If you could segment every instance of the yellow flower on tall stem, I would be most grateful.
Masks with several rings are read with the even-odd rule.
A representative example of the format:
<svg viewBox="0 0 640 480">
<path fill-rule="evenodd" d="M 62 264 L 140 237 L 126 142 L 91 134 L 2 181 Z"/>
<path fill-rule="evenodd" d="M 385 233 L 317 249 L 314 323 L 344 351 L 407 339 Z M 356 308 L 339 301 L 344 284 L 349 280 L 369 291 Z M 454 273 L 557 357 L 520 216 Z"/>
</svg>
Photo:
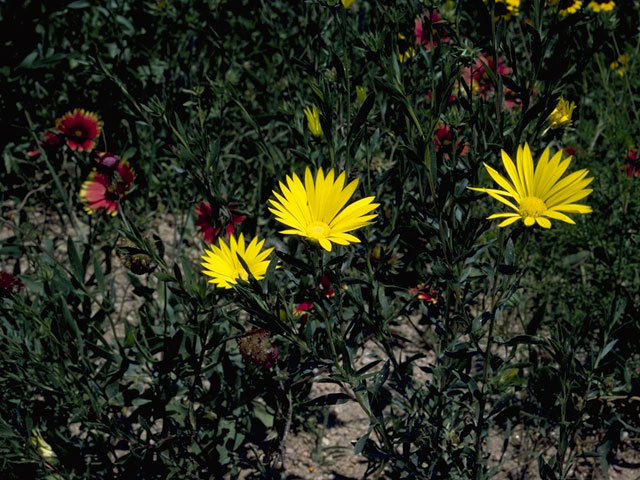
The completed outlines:
<svg viewBox="0 0 640 480">
<path fill-rule="evenodd" d="M 279 183 L 281 194 L 273 190 L 276 200 L 270 200 L 271 206 L 269 210 L 276 216 L 276 220 L 291 228 L 279 232 L 283 234 L 304 236 L 318 242 L 323 249 L 332 251 L 332 242 L 341 245 L 361 242 L 358 238 L 348 232 L 355 230 L 370 224 L 377 215 L 370 213 L 380 205 L 373 202 L 374 196 L 366 197 L 346 205 L 358 185 L 358 178 L 345 186 L 346 175 L 343 171 L 336 179 L 334 170 L 330 170 L 325 177 L 322 169 L 318 170 L 315 181 L 308 167 L 305 172 L 305 180 L 304 185 L 295 173 L 286 177 L 286 186 L 283 182 Z"/>
<path fill-rule="evenodd" d="M 220 237 L 217 245 L 211 245 L 210 249 L 205 249 L 202 265 L 204 274 L 211 277 L 210 283 L 222 288 L 229 289 L 241 279 L 245 281 L 249 280 L 249 273 L 258 280 L 263 279 L 270 264 L 269 256 L 274 248 L 262 250 L 265 240 L 260 240 L 256 237 L 246 246 L 243 233 L 237 238 L 233 235 L 229 235 L 229 245 Z M 242 264 L 239 258 L 243 260 L 249 270 L 248 272 Z"/>
<path fill-rule="evenodd" d="M 303 110 L 307 120 L 309 131 L 310 129 L 311 134 L 317 137 L 323 135 L 323 131 L 320 123 L 319 114 L 317 107 L 313 104 L 312 108 L 306 107 Z"/>
<path fill-rule="evenodd" d="M 566 126 L 571 122 L 572 114 L 576 106 L 574 102 L 570 102 L 562 98 L 560 98 L 555 108 L 549 116 L 548 120 L 551 128 L 561 128 Z"/>
<path fill-rule="evenodd" d="M 550 160 L 550 151 L 548 147 L 543 151 L 534 170 L 532 155 L 527 143 L 523 147 L 519 146 L 517 153 L 517 164 L 516 166 L 506 152 L 502 150 L 502 160 L 508 175 L 508 179 L 486 164 L 484 165 L 491 177 L 503 190 L 497 189 L 468 187 L 472 190 L 486 193 L 511 208 L 513 212 L 496 213 L 489 216 L 488 219 L 505 218 L 498 226 L 504 227 L 522 219 L 526 227 L 537 224 L 544 228 L 551 228 L 550 218 L 572 224 L 576 224 L 566 213 L 586 214 L 592 212 L 591 207 L 576 202 L 588 196 L 593 190 L 586 188 L 594 178 L 586 176 L 590 173 L 585 169 L 574 172 L 561 179 L 571 162 L 572 156 L 562 160 L 562 150 L 558 151 Z"/>
</svg>

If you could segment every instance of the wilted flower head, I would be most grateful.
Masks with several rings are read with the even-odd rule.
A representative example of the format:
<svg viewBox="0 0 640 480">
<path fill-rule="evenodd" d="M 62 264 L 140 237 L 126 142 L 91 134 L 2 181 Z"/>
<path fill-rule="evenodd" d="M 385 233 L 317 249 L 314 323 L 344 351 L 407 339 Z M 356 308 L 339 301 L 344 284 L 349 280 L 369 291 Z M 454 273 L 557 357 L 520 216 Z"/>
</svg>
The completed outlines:
<svg viewBox="0 0 640 480">
<path fill-rule="evenodd" d="M 484 165 L 491 177 L 504 190 L 489 188 L 469 188 L 476 191 L 485 192 L 514 211 L 489 215 L 488 219 L 505 218 L 498 226 L 504 227 L 521 219 L 527 227 L 537 224 L 544 228 L 551 228 L 550 219 L 559 220 L 572 224 L 576 223 L 564 213 L 586 214 L 592 212 L 591 207 L 576 202 L 588 196 L 593 190 L 586 188 L 594 179 L 586 176 L 590 173 L 585 169 L 574 172 L 561 179 L 571 162 L 571 157 L 562 160 L 562 150 L 558 151 L 551 159 L 548 147 L 544 150 L 535 168 L 529 146 L 525 143 L 524 148 L 519 145 L 517 153 L 517 165 L 513 162 L 506 152 L 502 150 L 502 160 L 509 179 L 504 177 L 489 165 Z"/>
<path fill-rule="evenodd" d="M 318 108 L 313 104 L 312 108 L 306 107 L 303 110 L 306 117 L 309 130 L 311 134 L 317 137 L 322 136 L 323 132 L 320 122 Z"/>
<path fill-rule="evenodd" d="M 66 136 L 68 145 L 72 150 L 85 151 L 89 152 L 95 147 L 95 140 L 101 133 L 102 123 L 96 114 L 82 109 L 76 109 L 71 112 L 68 112 L 55 122 L 56 128 Z"/>
<path fill-rule="evenodd" d="M 156 267 L 151 257 L 142 250 L 141 250 L 131 241 L 127 237 L 122 237 L 118 242 L 118 247 L 116 251 L 117 255 L 120 259 L 124 267 L 126 268 L 136 275 L 142 275 L 153 271 Z"/>
<path fill-rule="evenodd" d="M 33 429 L 30 440 L 32 445 L 36 450 L 39 455 L 46 461 L 51 462 L 56 460 L 57 456 L 50 445 L 45 441 L 39 429 Z"/>
<path fill-rule="evenodd" d="M 626 160 L 622 168 L 628 178 L 640 176 L 640 159 L 639 150 L 637 149 L 629 148 L 627 155 Z"/>
<path fill-rule="evenodd" d="M 335 290 L 333 287 L 331 282 L 326 274 L 322 274 L 320 278 L 320 285 L 321 293 L 327 298 L 333 298 L 335 295 Z"/>
<path fill-rule="evenodd" d="M 605 12 L 612 11 L 615 6 L 615 2 L 612 0 L 592 0 L 587 4 L 588 8 L 595 12 Z"/>
<path fill-rule="evenodd" d="M 266 369 L 271 369 L 276 365 L 279 358 L 277 347 L 272 345 L 270 332 L 263 329 L 255 329 L 236 339 L 241 355 L 255 364 L 261 366 Z"/>
<path fill-rule="evenodd" d="M 220 208 L 214 213 L 212 206 L 208 201 L 203 201 L 194 209 L 197 216 L 195 223 L 197 229 L 204 241 L 211 244 L 214 243 L 221 231 L 223 223 L 219 215 Z M 234 213 L 235 204 L 231 203 L 228 206 L 230 219 L 224 229 L 227 236 L 231 235 L 235 233 L 235 226 L 239 225 L 244 221 L 246 217 L 240 214 Z"/>
<path fill-rule="evenodd" d="M 243 233 L 237 238 L 233 235 L 229 235 L 229 246 L 222 238 L 218 238 L 218 245 L 211 245 L 209 250 L 205 249 L 202 265 L 204 274 L 213 278 L 208 281 L 218 287 L 228 289 L 238 283 L 238 279 L 249 281 L 249 271 L 256 280 L 261 280 L 265 275 L 270 262 L 268 258 L 274 248 L 262 249 L 266 240 L 260 240 L 256 237 L 246 246 Z M 243 260 L 249 270 L 248 272 L 238 258 Z"/>
<path fill-rule="evenodd" d="M 12 275 L 6 272 L 0 272 L 0 297 L 7 297 L 12 294 L 20 292 L 24 288 L 24 284 L 20 280 L 16 278 Z"/>
<path fill-rule="evenodd" d="M 445 43 L 451 42 L 451 39 L 445 23 L 440 16 L 436 9 L 431 9 L 423 13 L 419 18 L 415 20 L 414 33 L 415 31 L 415 40 L 416 44 L 423 45 L 429 50 L 436 47 L 440 42 Z"/>
<path fill-rule="evenodd" d="M 309 168 L 305 169 L 304 184 L 295 173 L 286 177 L 286 186 L 283 182 L 279 183 L 281 194 L 274 190 L 275 200 L 271 199 L 269 210 L 276 215 L 276 220 L 291 228 L 279 232 L 288 235 L 298 235 L 317 241 L 327 252 L 332 250 L 332 242 L 341 245 L 361 242 L 358 238 L 348 232 L 355 230 L 370 224 L 377 215 L 370 213 L 380 205 L 373 202 L 373 196 L 363 198 L 347 205 L 358 184 L 358 178 L 345 186 L 346 176 L 344 171 L 336 178 L 333 168 L 326 176 L 320 168 L 314 178 Z"/>
<path fill-rule="evenodd" d="M 616 72 L 619 76 L 623 76 L 628 65 L 630 61 L 630 57 L 629 54 L 623 54 L 618 57 L 616 61 L 612 62 L 610 65 L 610 69 Z"/>
<path fill-rule="evenodd" d="M 574 102 L 569 102 L 561 98 L 560 98 L 555 108 L 551 113 L 548 118 L 549 123 L 551 128 L 561 128 L 566 126 L 571 122 L 572 114 L 576 106 Z"/>
<path fill-rule="evenodd" d="M 122 201 L 127 195 L 135 179 L 135 174 L 127 160 L 124 159 L 120 160 L 115 157 L 109 157 L 106 165 L 102 163 L 99 165 L 100 169 L 96 168 L 90 174 L 88 178 L 82 185 L 80 192 L 80 196 L 83 200 L 85 204 L 84 208 L 88 215 L 100 210 L 104 210 L 111 215 L 117 215 L 118 202 Z M 107 166 L 111 164 L 111 158 L 116 158 L 118 162 L 115 168 Z"/>
</svg>

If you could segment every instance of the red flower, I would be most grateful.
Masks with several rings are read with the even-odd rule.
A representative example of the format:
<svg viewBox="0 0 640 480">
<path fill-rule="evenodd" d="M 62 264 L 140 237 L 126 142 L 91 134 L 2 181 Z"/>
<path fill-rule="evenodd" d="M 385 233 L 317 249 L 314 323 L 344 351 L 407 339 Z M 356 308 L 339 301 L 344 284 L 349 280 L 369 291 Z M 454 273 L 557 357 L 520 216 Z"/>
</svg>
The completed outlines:
<svg viewBox="0 0 640 480">
<path fill-rule="evenodd" d="M 44 134 L 44 138 L 39 144 L 41 148 L 32 150 L 26 153 L 28 156 L 32 158 L 38 157 L 42 152 L 43 148 L 48 157 L 49 156 L 57 152 L 62 144 L 62 140 L 61 136 L 47 131 Z"/>
<path fill-rule="evenodd" d="M 497 67 L 493 55 L 482 54 L 471 67 L 465 68 L 462 73 L 462 77 L 466 84 L 470 86 L 472 92 L 480 95 L 485 100 L 495 93 L 495 88 L 490 76 L 487 72 L 487 67 L 496 74 L 505 76 L 512 73 L 512 69 L 508 67 L 502 62 L 501 57 L 498 58 Z"/>
<path fill-rule="evenodd" d="M 118 159 L 118 165 L 114 168 L 108 168 L 105 164 L 100 171 L 94 169 L 81 187 L 80 196 L 85 203 L 85 210 L 89 215 L 99 210 L 104 210 L 111 215 L 116 215 L 118 203 L 125 198 L 133 183 L 135 178 L 135 173 L 131 168 L 128 161 Z M 118 158 L 109 154 L 111 158 Z"/>
<path fill-rule="evenodd" d="M 442 151 L 447 159 L 453 152 L 454 132 L 449 126 L 441 125 L 436 131 L 433 140 L 436 152 Z M 458 138 L 455 149 L 456 155 L 461 155 L 463 156 L 467 154 L 469 150 L 467 143 L 459 139 Z"/>
<path fill-rule="evenodd" d="M 424 45 L 429 50 L 436 47 L 438 45 L 438 41 L 445 43 L 451 42 L 448 32 L 442 19 L 439 15 L 437 10 L 429 10 L 420 16 L 422 17 L 415 20 L 415 35 L 416 43 Z"/>
<path fill-rule="evenodd" d="M 438 303 L 438 297 L 439 293 L 438 290 L 432 289 L 425 284 L 419 284 L 417 287 L 409 289 L 409 293 L 416 298 L 430 304 L 435 305 Z"/>
<path fill-rule="evenodd" d="M 621 168 L 626 171 L 624 172 L 628 178 L 640 176 L 640 158 L 639 151 L 632 148 L 628 150 L 627 158 L 625 164 Z"/>
<path fill-rule="evenodd" d="M 564 150 L 565 154 L 569 156 L 574 156 L 577 151 L 577 149 L 569 146 L 570 147 L 565 147 Z"/>
<path fill-rule="evenodd" d="M 267 330 L 261 329 L 254 329 L 238 338 L 237 342 L 241 355 L 246 359 L 250 360 L 254 363 L 267 369 L 271 369 L 276 364 L 279 359 L 278 348 L 272 345 L 270 334 Z"/>
<path fill-rule="evenodd" d="M 296 316 L 303 316 L 305 315 L 313 309 L 313 303 L 307 302 L 303 302 L 301 303 L 295 307 L 293 314 Z"/>
<path fill-rule="evenodd" d="M 14 293 L 18 293 L 23 289 L 24 285 L 21 281 L 10 274 L 6 272 L 0 272 L 0 297 L 7 297 Z"/>
<path fill-rule="evenodd" d="M 322 274 L 320 279 L 321 293 L 327 298 L 331 298 L 335 296 L 335 291 L 328 277 L 324 274 Z"/>
<path fill-rule="evenodd" d="M 210 203 L 206 201 L 203 201 L 196 207 L 195 212 L 197 216 L 195 223 L 198 231 L 206 243 L 213 244 L 222 230 L 222 226 L 215 226 L 220 223 L 217 214 L 214 219 L 214 213 Z M 229 222 L 224 229 L 227 236 L 232 235 L 235 231 L 235 226 L 240 224 L 244 221 L 246 217 L 233 212 L 234 204 L 229 204 L 230 217 Z"/>
<path fill-rule="evenodd" d="M 56 128 L 66 136 L 68 145 L 72 150 L 85 151 L 89 152 L 95 147 L 95 139 L 100 135 L 102 123 L 96 114 L 82 109 L 74 109 L 73 112 L 68 112 L 60 118 L 55 121 Z"/>
</svg>

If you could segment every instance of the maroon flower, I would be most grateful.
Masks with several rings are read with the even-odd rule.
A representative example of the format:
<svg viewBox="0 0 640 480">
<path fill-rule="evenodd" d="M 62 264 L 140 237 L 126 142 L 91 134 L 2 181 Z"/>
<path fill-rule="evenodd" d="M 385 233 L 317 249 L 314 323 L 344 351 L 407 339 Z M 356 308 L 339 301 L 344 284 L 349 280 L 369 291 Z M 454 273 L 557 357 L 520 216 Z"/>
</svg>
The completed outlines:
<svg viewBox="0 0 640 480">
<path fill-rule="evenodd" d="M 266 369 L 270 369 L 274 367 L 279 358 L 278 350 L 271 342 L 271 334 L 267 330 L 261 329 L 254 329 L 236 339 L 241 355 L 255 364 L 261 366 Z"/>
<path fill-rule="evenodd" d="M 437 10 L 433 9 L 427 11 L 415 20 L 415 36 L 416 44 L 424 45 L 429 50 L 437 46 L 439 42 L 446 43 L 451 42 L 445 23 L 440 16 Z"/>
<path fill-rule="evenodd" d="M 435 305 L 438 303 L 438 299 L 439 291 L 431 288 L 425 284 L 418 284 L 417 287 L 409 289 L 409 293 L 416 298 L 430 304 Z"/>
<path fill-rule="evenodd" d="M 632 148 L 628 150 L 626 161 L 621 168 L 625 173 L 628 178 L 636 177 L 640 177 L 640 158 L 639 151 Z"/>
<path fill-rule="evenodd" d="M 39 157 L 43 150 L 49 156 L 53 155 L 59 150 L 63 143 L 63 139 L 61 135 L 59 135 L 46 131 L 44 134 L 44 138 L 39 144 L 40 148 L 29 151 L 27 155 L 32 158 L 36 158 Z"/>
<path fill-rule="evenodd" d="M 214 244 L 222 229 L 222 223 L 217 212 L 215 216 L 210 203 L 206 201 L 202 201 L 195 209 L 197 217 L 195 222 L 196 228 L 206 243 Z M 245 216 L 234 213 L 233 208 L 235 204 L 228 204 L 230 215 L 229 222 L 224 228 L 226 235 L 229 236 L 235 233 L 235 226 L 239 225 L 245 220 Z"/>
<path fill-rule="evenodd" d="M 0 297 L 7 297 L 14 293 L 18 293 L 24 288 L 24 284 L 20 280 L 16 278 L 12 275 L 6 272 L 0 272 Z"/>
<path fill-rule="evenodd" d="M 84 151 L 90 152 L 95 146 L 95 139 L 100 135 L 102 124 L 96 113 L 86 111 L 83 109 L 76 109 L 72 112 L 68 112 L 55 122 L 56 128 L 66 137 L 68 146 L 73 150 Z"/>
<path fill-rule="evenodd" d="M 436 152 L 440 152 L 442 151 L 447 158 L 453 153 L 454 149 L 453 144 L 456 136 L 452 128 L 446 125 L 440 125 L 436 131 L 433 140 Z M 463 156 L 467 154 L 469 150 L 467 143 L 459 139 L 455 143 L 455 151 L 456 155 Z"/>
<path fill-rule="evenodd" d="M 512 69 L 506 66 L 503 62 L 501 57 L 498 57 L 497 68 L 494 55 L 482 54 L 473 65 L 464 69 L 462 73 L 462 77 L 466 84 L 469 85 L 474 94 L 479 94 L 483 99 L 487 99 L 495 93 L 495 87 L 487 70 L 487 68 L 495 74 L 506 76 L 512 73 Z"/>
</svg>

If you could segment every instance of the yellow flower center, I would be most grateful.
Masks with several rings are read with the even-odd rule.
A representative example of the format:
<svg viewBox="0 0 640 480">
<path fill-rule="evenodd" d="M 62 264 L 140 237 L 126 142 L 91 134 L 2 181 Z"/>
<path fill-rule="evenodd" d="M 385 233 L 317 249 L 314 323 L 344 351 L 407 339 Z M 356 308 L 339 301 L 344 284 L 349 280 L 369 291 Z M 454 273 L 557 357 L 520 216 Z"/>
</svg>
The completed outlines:
<svg viewBox="0 0 640 480">
<path fill-rule="evenodd" d="M 327 238 L 330 232 L 330 227 L 325 223 L 320 221 L 316 221 L 311 223 L 307 226 L 307 235 L 312 238 L 317 239 Z"/>
<path fill-rule="evenodd" d="M 77 137 L 83 137 L 84 135 L 84 131 L 80 129 L 76 129 L 74 132 L 74 135 Z"/>
<path fill-rule="evenodd" d="M 544 213 L 547 209 L 547 207 L 543 200 L 537 197 L 524 197 L 519 201 L 520 212 L 523 217 L 537 217 Z"/>
</svg>

